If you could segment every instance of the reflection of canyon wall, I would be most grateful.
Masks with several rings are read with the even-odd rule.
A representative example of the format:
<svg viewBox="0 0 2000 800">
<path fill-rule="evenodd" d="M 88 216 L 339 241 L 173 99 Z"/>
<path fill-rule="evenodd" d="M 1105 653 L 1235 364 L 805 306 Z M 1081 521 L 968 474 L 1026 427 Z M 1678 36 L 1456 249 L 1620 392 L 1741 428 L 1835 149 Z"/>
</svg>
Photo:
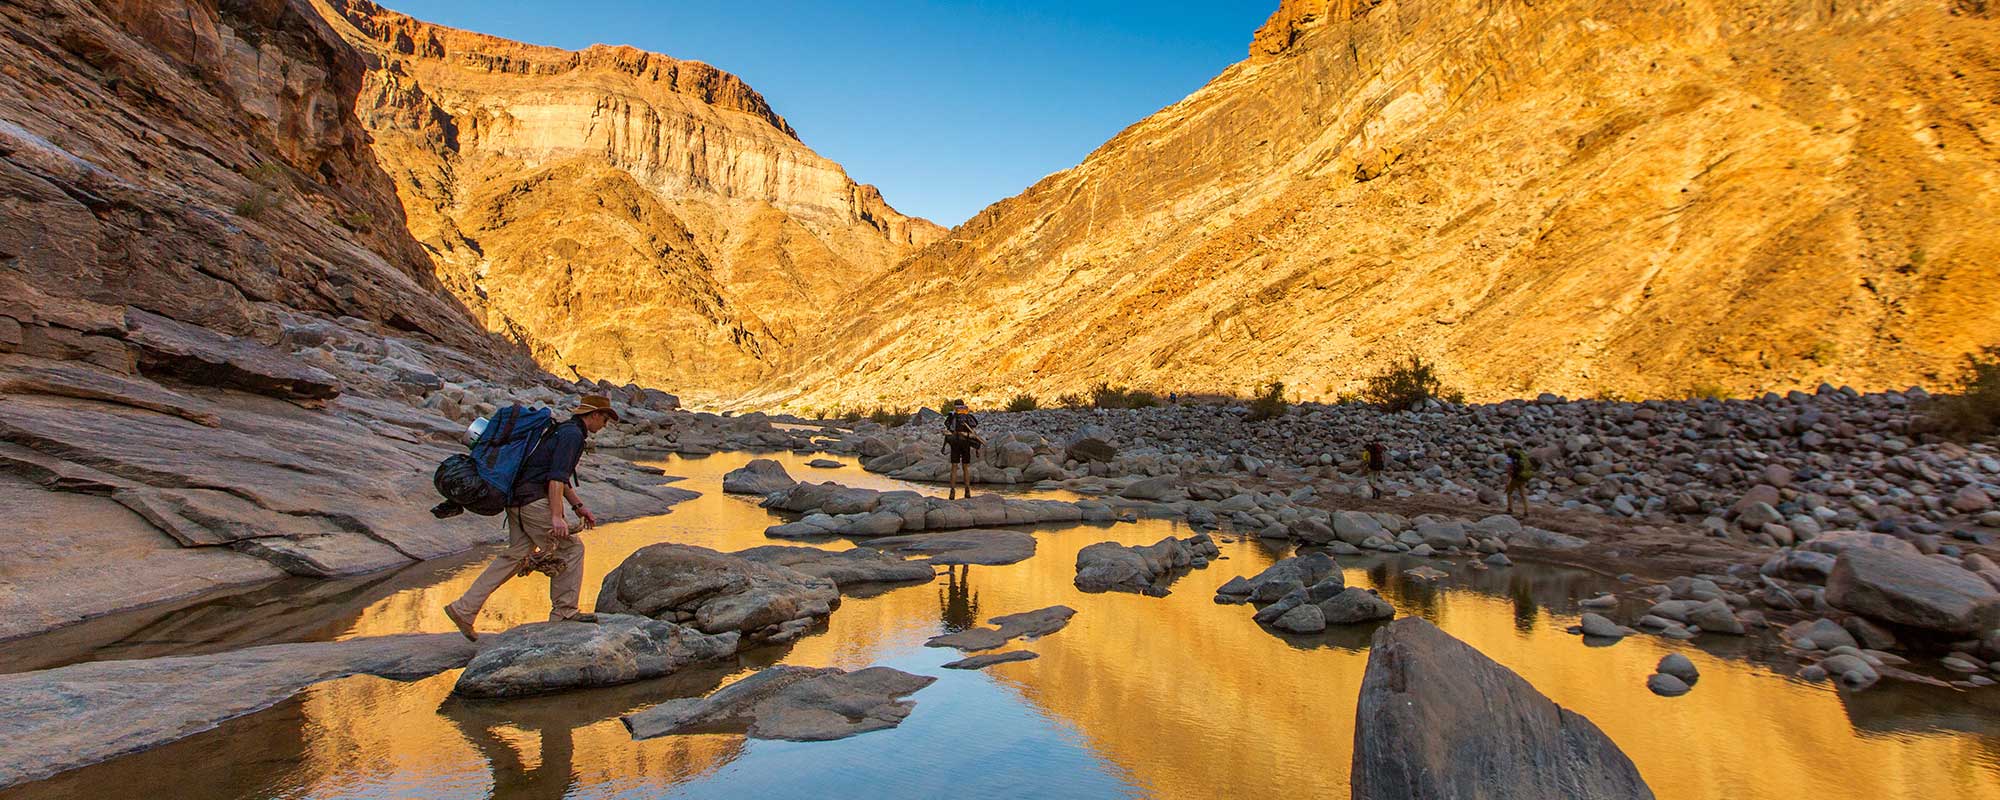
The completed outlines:
<svg viewBox="0 0 2000 800">
<path fill-rule="evenodd" d="M 842 290 L 875 275 L 942 232 L 936 225 L 895 212 L 873 187 L 854 183 L 838 165 L 809 150 L 760 95 L 734 76 L 709 66 L 622 47 L 595 46 L 579 52 L 535 46 L 424 23 L 359 0 L 324 0 L 318 7 L 370 63 L 358 110 L 401 195 L 412 235 L 425 246 L 446 284 L 494 330 L 528 341 L 545 366 L 598 378 L 635 379 L 709 394 L 742 385 L 778 365 Z"/>
<path fill-rule="evenodd" d="M 990 670 L 1033 703 L 1076 729 L 1090 748 L 1159 798 L 1345 796 L 1357 693 L 1367 654 L 1339 647 L 1294 648 L 1253 624 L 1248 607 L 1213 605 L 1210 591 L 1233 574 L 1251 574 L 1264 565 L 1248 545 L 1224 546 L 1229 559 L 1182 579 L 1166 599 L 1072 591 L 1074 544 L 1054 548 L 1046 538 L 1040 555 L 1017 566 L 973 572 L 985 616 L 1039 607 L 1055 596 L 1079 610 L 1068 629 L 1025 646 L 1042 654 L 1039 660 Z M 1853 728 L 1840 696 L 1824 686 L 1783 682 L 1764 667 L 1692 653 L 1704 675 L 1694 695 L 1673 700 L 1647 694 L 1642 681 L 1671 645 L 1638 637 L 1608 648 L 1586 648 L 1562 629 L 1565 622 L 1535 611 L 1533 626 L 1513 625 L 1519 594 L 1547 605 L 1566 601 L 1577 577 L 1519 571 L 1486 576 L 1492 595 L 1401 584 L 1385 592 L 1406 613 L 1417 611 L 1527 679 L 1554 700 L 1589 717 L 1629 754 L 1660 797 L 1972 796 L 1982 789 L 1982 757 L 1974 737 L 1912 737 L 1899 748 L 1869 747 Z M 1742 753 L 1760 753 L 1755 774 L 1736 773 Z M 1163 532 L 1120 529 L 1118 538 L 1140 542 Z M 1366 571 L 1349 569 L 1349 585 L 1371 585 Z M 1773 690 L 1793 696 L 1781 709 L 1770 707 Z M 1866 771 L 1829 770 L 1826 765 L 1865 763 Z"/>
<path fill-rule="evenodd" d="M 1186 98 L 1121 132 L 1078 165 L 986 209 L 942 241 L 857 291 L 818 360 L 762 387 L 765 402 L 907 402 L 959 390 L 993 403 L 1019 388 L 1047 396 L 1107 381 L 1238 393 L 1274 377 L 1306 397 L 1330 397 L 1404 352 L 1430 354 L 1475 399 L 1547 392 L 1677 394 L 1702 383 L 1737 392 L 1831 382 L 1873 388 L 1937 383 L 1969 349 L 2000 342 L 2000 231 L 1988 223 L 2000 210 L 2000 22 L 1980 4 L 1901 0 L 1856 4 L 1726 0 L 1700 3 L 1492 0 L 1287 0 L 1255 38 L 1250 56 Z M 951 325 L 913 325 L 911 309 L 950 308 Z"/>
</svg>

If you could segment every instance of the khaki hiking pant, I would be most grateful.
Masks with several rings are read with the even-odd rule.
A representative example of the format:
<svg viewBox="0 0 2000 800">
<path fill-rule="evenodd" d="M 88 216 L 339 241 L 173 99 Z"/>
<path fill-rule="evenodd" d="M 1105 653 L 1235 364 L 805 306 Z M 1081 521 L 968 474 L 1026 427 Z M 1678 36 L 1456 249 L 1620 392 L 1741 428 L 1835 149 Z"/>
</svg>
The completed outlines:
<svg viewBox="0 0 2000 800">
<path fill-rule="evenodd" d="M 550 581 L 551 621 L 567 619 L 578 614 L 578 603 L 582 581 L 584 548 L 573 527 L 571 537 L 559 540 L 551 535 L 552 527 L 548 498 L 527 505 L 506 510 L 505 515 L 509 536 L 507 548 L 478 576 L 463 596 L 450 605 L 466 619 L 475 618 L 492 593 L 514 576 L 525 561 L 537 550 L 554 552 L 562 559 L 563 567 Z"/>
</svg>

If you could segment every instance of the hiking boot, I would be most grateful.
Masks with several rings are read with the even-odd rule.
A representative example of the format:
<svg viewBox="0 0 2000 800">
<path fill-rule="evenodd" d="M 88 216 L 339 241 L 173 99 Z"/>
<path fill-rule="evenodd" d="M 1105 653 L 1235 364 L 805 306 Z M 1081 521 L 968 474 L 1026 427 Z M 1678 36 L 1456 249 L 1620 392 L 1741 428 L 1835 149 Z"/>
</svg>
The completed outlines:
<svg viewBox="0 0 2000 800">
<path fill-rule="evenodd" d="M 579 613 L 563 618 L 562 621 L 567 621 L 594 624 L 599 621 L 595 614 L 587 612 L 579 612 Z"/>
<path fill-rule="evenodd" d="M 464 617 L 452 605 L 448 605 L 443 608 L 445 614 L 469 641 L 477 641 L 478 636 L 475 630 L 472 618 Z"/>
</svg>

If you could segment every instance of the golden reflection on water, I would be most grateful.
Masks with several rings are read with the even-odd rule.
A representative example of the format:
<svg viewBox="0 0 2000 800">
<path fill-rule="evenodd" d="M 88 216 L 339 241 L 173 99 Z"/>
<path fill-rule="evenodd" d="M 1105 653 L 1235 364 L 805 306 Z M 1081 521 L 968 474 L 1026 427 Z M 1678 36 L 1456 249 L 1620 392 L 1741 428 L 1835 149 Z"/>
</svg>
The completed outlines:
<svg viewBox="0 0 2000 800">
<path fill-rule="evenodd" d="M 1213 589 L 1234 575 L 1255 573 L 1279 555 L 1254 540 L 1222 542 L 1226 559 L 1180 579 L 1169 597 L 1079 593 L 1071 586 L 1075 551 L 1098 540 L 1144 543 L 1187 532 L 1168 521 L 1038 532 L 1038 556 L 1012 566 L 967 568 L 935 582 L 846 599 L 822 632 L 786 648 L 752 652 L 738 665 L 627 686 L 500 703 L 469 703 L 448 697 L 455 672 L 410 684 L 358 677 L 313 687 L 299 701 L 208 735 L 202 746 L 236 760 L 287 763 L 282 776 L 189 796 L 658 796 L 675 792 L 729 796 L 744 790 L 789 796 L 922 794 L 958 787 L 961 797 L 994 792 L 956 782 L 988 768 L 973 743 L 1026 748 L 1026 764 L 1053 764 L 1109 782 L 1074 784 L 1072 794 L 1138 794 L 1165 798 L 1346 796 L 1357 689 L 1366 664 L 1367 629 L 1280 639 L 1251 622 L 1252 607 L 1214 605 Z M 1348 584 L 1378 587 L 1403 614 L 1421 614 L 1518 673 L 1558 702 L 1589 717 L 1630 755 L 1660 798 L 2000 798 L 2000 729 L 1993 708 L 1953 707 L 1963 695 L 1883 687 L 1853 697 L 1776 675 L 1764 666 L 1645 636 L 1592 648 L 1566 633 L 1576 599 L 1603 585 L 1594 575 L 1551 569 L 1497 570 L 1464 578 L 1475 587 L 1438 589 L 1403 579 L 1396 564 L 1347 569 Z M 633 741 L 616 718 L 670 697 L 698 695 L 771 660 L 852 668 L 884 663 L 938 677 L 904 727 L 835 743 L 785 746 L 718 734 Z M 717 493 L 720 475 L 742 456 L 663 463 L 705 496 L 661 517 L 613 525 L 589 534 L 585 608 L 604 573 L 644 543 L 670 540 L 731 550 L 771 543 L 760 532 L 773 518 L 750 501 Z M 1067 629 L 1039 641 L 1013 643 L 1042 657 L 970 674 L 934 668 L 959 654 L 921 647 L 934 634 L 1056 603 L 1079 610 Z M 365 604 L 341 636 L 451 630 L 438 608 L 461 592 L 482 564 L 473 563 Z M 504 586 L 481 621 L 485 631 L 544 618 L 546 579 L 535 575 Z M 1672 650 L 1688 654 L 1703 674 L 1692 694 L 1659 699 L 1643 687 L 1658 658 Z M 116 784 L 120 770 L 158 770 L 163 758 L 145 754 L 80 771 L 50 788 Z M 803 467 L 804 457 L 780 456 L 794 475 L 899 489 L 893 482 L 849 468 L 832 474 Z M 858 769 L 884 760 L 908 780 L 885 786 Z"/>
</svg>

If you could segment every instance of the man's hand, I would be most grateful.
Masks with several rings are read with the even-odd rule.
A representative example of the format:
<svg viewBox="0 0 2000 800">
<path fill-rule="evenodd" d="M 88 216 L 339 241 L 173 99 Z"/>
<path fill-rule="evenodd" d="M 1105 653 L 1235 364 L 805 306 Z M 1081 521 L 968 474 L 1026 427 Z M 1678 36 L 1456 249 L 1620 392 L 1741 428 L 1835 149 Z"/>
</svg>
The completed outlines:
<svg viewBox="0 0 2000 800">
<path fill-rule="evenodd" d="M 567 539 L 572 535 L 568 523 L 566 515 L 560 506 L 553 506 L 551 518 L 551 536 L 557 540 Z"/>
<path fill-rule="evenodd" d="M 581 505 L 576 505 L 575 510 L 582 524 L 582 528 L 586 530 L 598 526 L 598 520 L 588 509 Z"/>
</svg>

